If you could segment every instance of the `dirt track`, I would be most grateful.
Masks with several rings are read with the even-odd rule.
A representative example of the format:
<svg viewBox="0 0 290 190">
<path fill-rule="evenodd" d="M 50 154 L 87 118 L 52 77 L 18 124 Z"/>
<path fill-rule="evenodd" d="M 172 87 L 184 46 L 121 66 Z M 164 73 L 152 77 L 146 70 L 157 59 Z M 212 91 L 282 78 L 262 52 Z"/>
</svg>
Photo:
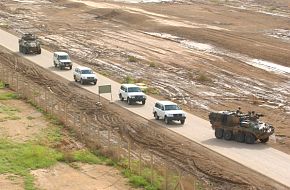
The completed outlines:
<svg viewBox="0 0 290 190">
<path fill-rule="evenodd" d="M 289 57 L 290 53 L 288 20 L 290 15 L 287 1 L 241 2 L 237 1 L 224 4 L 216 2 L 182 1 L 173 3 L 151 4 L 128 4 L 92 1 L 85 1 L 92 7 L 70 1 L 49 1 L 45 0 L 27 4 L 25 3 L 4 0 L 0 3 L 1 27 L 17 34 L 30 31 L 38 34 L 47 48 L 54 50 L 66 50 L 76 59 L 83 63 L 92 66 L 101 73 L 121 82 L 125 76 L 130 76 L 138 81 L 144 81 L 155 90 L 159 91 L 158 95 L 178 102 L 195 114 L 205 118 L 210 110 L 216 110 L 235 109 L 240 106 L 244 111 L 255 110 L 267 116 L 263 119 L 276 127 L 276 138 L 271 139 L 272 146 L 285 152 L 289 153 L 289 115 L 290 111 L 289 98 L 290 91 L 289 76 Z M 137 58 L 137 62 L 128 62 L 128 56 L 133 56 Z M 271 67 L 273 63 L 285 66 L 285 68 Z"/>
<path fill-rule="evenodd" d="M 18 33 L 26 31 L 33 31 L 40 35 L 46 47 L 55 50 L 63 49 L 67 51 L 80 61 L 94 67 L 102 73 L 118 80 L 130 74 L 133 78 L 145 80 L 151 87 L 157 88 L 160 92 L 159 96 L 164 96 L 180 102 L 192 112 L 205 118 L 209 110 L 230 109 L 236 109 L 239 105 L 246 110 L 254 109 L 267 115 L 266 120 L 271 122 L 277 129 L 277 142 L 271 141 L 273 146 L 289 153 L 289 97 L 290 91 L 289 74 L 279 74 L 258 69 L 244 62 L 254 59 L 261 59 L 277 63 L 289 67 L 289 40 L 286 35 L 286 40 L 272 37 L 267 34 L 275 34 L 276 29 L 287 27 L 289 18 L 279 17 L 258 13 L 250 9 L 244 10 L 226 7 L 216 4 L 199 3 L 195 1 L 191 2 L 171 4 L 137 5 L 125 5 L 118 3 L 98 3 L 96 7 L 88 7 L 82 4 L 65 1 L 40 1 L 31 5 L 26 5 L 18 2 L 2 1 L 0 5 L 1 22 L 11 31 Z M 157 152 L 162 152 L 162 156 L 172 158 L 180 167 L 188 169 L 192 167 L 199 177 L 204 177 L 222 189 L 229 188 L 245 189 L 254 186 L 260 189 L 280 188 L 258 175 L 247 170 L 240 166 L 210 152 L 192 143 L 186 142 L 187 146 L 181 146 L 180 142 L 185 140 L 178 138 L 176 145 L 169 137 L 159 136 L 159 143 L 150 137 L 150 128 L 139 128 L 148 122 L 139 120 L 132 127 L 131 137 L 136 137 L 135 131 L 143 130 L 140 137 L 136 140 L 147 146 L 154 145 Z M 31 65 L 23 70 L 28 75 L 43 85 L 50 86 L 55 93 L 60 94 L 67 100 L 74 100 L 85 107 L 93 105 L 94 99 L 81 98 L 88 95 L 77 88 L 73 83 L 62 85 L 51 80 L 51 76 L 43 74 L 38 68 L 30 69 Z M 112 126 L 117 126 L 124 121 L 120 119 L 122 111 L 116 107 L 114 112 L 102 113 L 108 116 L 99 115 L 105 125 L 110 121 Z M 137 63 L 128 62 L 128 55 L 133 55 L 139 59 Z M 286 14 L 289 9 L 284 7 L 282 12 Z M 200 76 L 205 76 L 206 80 L 200 80 Z M 193 163 L 192 159 L 183 159 L 188 157 L 195 158 Z M 211 45 L 196 44 L 197 42 Z M 169 145 L 163 150 L 164 144 Z M 217 163 L 216 159 L 222 160 Z M 75 18 L 68 20 L 64 18 Z M 87 101 L 78 102 L 83 99 Z"/>
<path fill-rule="evenodd" d="M 76 101 L 76 105 L 80 107 L 93 105 L 87 111 L 88 115 L 97 115 L 98 124 L 108 126 L 118 130 L 121 136 L 125 136 L 134 140 L 137 144 L 150 149 L 158 155 L 177 167 L 188 173 L 197 177 L 201 180 L 208 184 L 208 188 L 215 189 L 284 189 L 284 187 L 269 179 L 236 163 L 225 158 L 199 145 L 189 141 L 158 126 L 136 116 L 132 119 L 132 113 L 125 112 L 121 107 L 105 104 L 96 109 L 95 105 L 96 99 L 91 99 L 92 95 L 88 92 L 84 91 L 71 83 L 65 82 L 61 79 L 53 74 L 45 70 L 25 61 L 21 64 L 18 64 L 18 72 L 36 82 L 36 83 L 49 88 L 62 99 L 67 101 L 84 100 L 87 101 Z M 15 68 L 15 60 L 18 56 L 11 54 L 4 50 L 1 50 L 0 60 L 11 68 Z M 18 61 L 22 60 L 18 57 Z"/>
</svg>

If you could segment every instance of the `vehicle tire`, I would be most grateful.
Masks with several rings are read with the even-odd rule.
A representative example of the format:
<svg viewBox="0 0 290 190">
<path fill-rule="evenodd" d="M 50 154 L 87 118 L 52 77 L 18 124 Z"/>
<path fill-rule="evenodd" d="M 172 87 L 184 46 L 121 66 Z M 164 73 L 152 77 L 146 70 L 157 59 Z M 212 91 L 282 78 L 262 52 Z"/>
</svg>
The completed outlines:
<svg viewBox="0 0 290 190">
<path fill-rule="evenodd" d="M 165 115 L 164 120 L 165 124 L 169 124 L 169 120 Z"/>
<path fill-rule="evenodd" d="M 157 120 L 159 120 L 159 117 L 155 111 L 154 113 L 154 118 Z"/>
<path fill-rule="evenodd" d="M 130 104 L 131 106 L 132 102 L 130 99 L 131 98 L 127 98 L 127 102 L 129 106 Z"/>
<path fill-rule="evenodd" d="M 245 134 L 242 132 L 237 132 L 235 135 L 235 141 L 242 143 L 245 141 Z"/>
<path fill-rule="evenodd" d="M 220 128 L 215 128 L 215 136 L 217 139 L 221 139 L 223 136 L 224 130 Z"/>
<path fill-rule="evenodd" d="M 41 49 L 38 49 L 40 50 L 36 53 L 41 54 Z"/>
<path fill-rule="evenodd" d="M 77 82 L 76 76 L 74 75 L 73 77 L 75 82 Z"/>
<path fill-rule="evenodd" d="M 230 130 L 225 130 L 223 134 L 224 139 L 227 140 L 232 140 L 233 136 L 233 132 Z"/>
<path fill-rule="evenodd" d="M 98 82 L 93 82 L 94 85 L 98 84 L 96 83 Z"/>
<path fill-rule="evenodd" d="M 147 100 L 142 100 L 142 105 L 145 105 L 146 101 Z"/>
<path fill-rule="evenodd" d="M 80 84 L 83 85 L 84 83 L 82 79 L 80 79 Z"/>
<path fill-rule="evenodd" d="M 25 48 L 23 48 L 22 52 L 24 53 L 22 54 L 27 54 L 27 49 Z"/>
<path fill-rule="evenodd" d="M 60 66 L 60 70 L 63 70 L 63 68 L 64 67 Z"/>
<path fill-rule="evenodd" d="M 119 99 L 122 101 L 124 101 L 124 99 L 120 93 L 119 95 Z"/>
<path fill-rule="evenodd" d="M 70 66 L 69 69 L 72 70 L 72 66 Z"/>
<path fill-rule="evenodd" d="M 269 137 L 263 139 L 259 139 L 261 143 L 265 143 L 269 141 Z"/>
<path fill-rule="evenodd" d="M 182 125 L 185 123 L 185 119 L 183 119 L 181 120 L 180 121 Z"/>
<path fill-rule="evenodd" d="M 21 54 L 22 50 L 20 44 L 19 47 L 19 51 Z"/>
<path fill-rule="evenodd" d="M 245 142 L 248 144 L 254 144 L 255 142 L 255 136 L 253 134 L 249 133 L 248 132 L 245 136 Z"/>
</svg>

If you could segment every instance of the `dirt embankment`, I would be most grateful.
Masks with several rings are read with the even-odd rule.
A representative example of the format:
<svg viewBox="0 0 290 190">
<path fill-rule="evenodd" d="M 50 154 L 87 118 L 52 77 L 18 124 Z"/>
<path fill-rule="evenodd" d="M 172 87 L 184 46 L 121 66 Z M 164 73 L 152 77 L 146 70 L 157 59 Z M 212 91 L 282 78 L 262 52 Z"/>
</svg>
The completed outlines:
<svg viewBox="0 0 290 190">
<path fill-rule="evenodd" d="M 15 60 L 21 61 L 22 64 L 18 64 L 17 72 L 40 85 L 51 89 L 61 99 L 65 101 L 74 101 L 76 105 L 83 109 L 87 114 L 92 116 L 96 115 L 100 125 L 105 125 L 119 131 L 120 135 L 131 139 L 136 143 L 152 151 L 157 155 L 173 165 L 207 183 L 209 188 L 216 189 L 283 189 L 284 187 L 277 183 L 263 176 L 221 156 L 195 143 L 189 141 L 160 127 L 137 116 L 132 118 L 132 113 L 128 112 L 116 105 L 106 103 L 96 108 L 95 103 L 97 100 L 93 98 L 92 94 L 80 88 L 73 83 L 65 81 L 52 73 L 22 59 L 21 58 L 2 49 L 0 56 L 1 63 L 15 69 Z"/>
</svg>

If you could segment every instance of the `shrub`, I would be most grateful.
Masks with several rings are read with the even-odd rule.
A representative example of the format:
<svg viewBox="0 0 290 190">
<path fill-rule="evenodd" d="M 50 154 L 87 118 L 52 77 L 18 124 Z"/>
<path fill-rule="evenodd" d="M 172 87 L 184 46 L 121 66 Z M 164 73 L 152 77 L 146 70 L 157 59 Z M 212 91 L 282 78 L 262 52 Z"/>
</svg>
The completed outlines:
<svg viewBox="0 0 290 190">
<path fill-rule="evenodd" d="M 128 61 L 131 62 L 137 62 L 138 60 L 136 57 L 132 56 L 128 56 Z"/>
</svg>

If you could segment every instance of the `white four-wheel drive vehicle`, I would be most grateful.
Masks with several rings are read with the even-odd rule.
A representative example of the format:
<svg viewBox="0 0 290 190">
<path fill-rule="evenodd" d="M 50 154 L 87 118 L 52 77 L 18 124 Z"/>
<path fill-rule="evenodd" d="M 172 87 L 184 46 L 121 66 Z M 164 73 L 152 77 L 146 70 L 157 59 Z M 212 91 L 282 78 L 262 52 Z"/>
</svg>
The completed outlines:
<svg viewBox="0 0 290 190">
<path fill-rule="evenodd" d="M 145 104 L 147 96 L 146 98 L 146 96 L 138 86 L 134 84 L 122 84 L 119 90 L 119 97 L 121 101 L 122 101 L 126 100 L 129 105 L 133 103 L 134 102 L 142 102 L 143 106 Z"/>
<path fill-rule="evenodd" d="M 180 121 L 182 125 L 183 124 L 184 124 L 186 117 L 185 113 L 177 104 L 170 101 L 157 101 L 153 109 L 153 114 L 156 120 L 161 119 L 163 119 L 167 125 L 170 121 L 176 120 L 174 121 Z"/>
<path fill-rule="evenodd" d="M 60 70 L 61 70 L 67 67 L 70 69 L 72 69 L 72 61 L 70 59 L 69 55 L 65 52 L 54 52 L 53 56 L 53 60 L 54 66 L 60 68 Z"/>
<path fill-rule="evenodd" d="M 75 69 L 73 73 L 74 80 L 77 82 L 78 80 L 81 84 L 88 83 L 93 83 L 95 86 L 97 82 L 97 79 L 96 74 L 92 71 L 93 70 L 87 67 L 78 67 L 76 68 Z"/>
</svg>

